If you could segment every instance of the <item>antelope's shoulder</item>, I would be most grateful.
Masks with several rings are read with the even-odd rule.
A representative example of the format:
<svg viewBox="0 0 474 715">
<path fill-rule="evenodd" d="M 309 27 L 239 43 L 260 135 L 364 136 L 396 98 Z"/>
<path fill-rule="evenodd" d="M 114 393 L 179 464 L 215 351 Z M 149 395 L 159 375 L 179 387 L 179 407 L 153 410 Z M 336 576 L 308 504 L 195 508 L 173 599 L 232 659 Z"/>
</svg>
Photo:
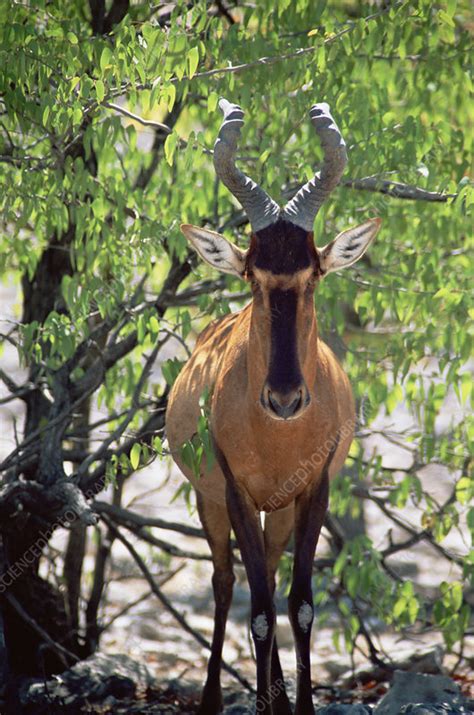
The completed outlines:
<svg viewBox="0 0 474 715">
<path fill-rule="evenodd" d="M 230 313 L 214 320 L 209 323 L 198 336 L 194 350 L 194 354 L 198 350 L 202 350 L 209 349 L 211 346 L 216 347 L 220 344 L 226 342 L 234 326 L 239 315 L 239 311 L 235 313 Z"/>
<path fill-rule="evenodd" d="M 168 436 L 173 441 L 187 439 L 195 430 L 198 417 L 200 413 L 199 401 L 205 390 L 212 392 L 224 354 L 231 339 L 232 332 L 239 319 L 239 313 L 232 313 L 212 321 L 199 335 L 191 357 L 184 366 L 178 376 L 170 393 L 166 417 Z"/>
</svg>

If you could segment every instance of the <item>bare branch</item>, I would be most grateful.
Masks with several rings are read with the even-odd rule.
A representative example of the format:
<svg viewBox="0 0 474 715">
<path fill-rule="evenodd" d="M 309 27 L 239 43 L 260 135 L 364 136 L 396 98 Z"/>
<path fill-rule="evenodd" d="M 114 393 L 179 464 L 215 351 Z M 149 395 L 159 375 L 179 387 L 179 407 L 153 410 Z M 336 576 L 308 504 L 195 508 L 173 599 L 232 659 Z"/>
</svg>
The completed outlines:
<svg viewBox="0 0 474 715">
<path fill-rule="evenodd" d="M 450 194 L 428 191 L 414 185 L 405 184 L 393 181 L 384 180 L 374 177 L 369 177 L 360 179 L 347 179 L 341 181 L 341 185 L 358 190 L 363 190 L 381 193 L 395 198 L 411 200 L 418 200 L 434 202 L 447 202 L 451 199 L 455 199 L 458 194 Z"/>
<path fill-rule="evenodd" d="M 104 106 L 129 118 L 133 120 L 138 122 L 144 126 L 149 126 L 154 128 L 166 134 L 172 133 L 172 129 L 166 125 L 162 123 L 152 120 L 147 120 L 140 116 L 132 112 L 121 106 L 111 102 L 104 102 L 102 106 Z"/>
<path fill-rule="evenodd" d="M 134 534 L 138 538 L 150 544 L 159 548 L 166 553 L 172 556 L 194 560 L 205 561 L 211 561 L 212 559 L 211 554 L 199 553 L 180 549 L 180 548 L 175 545 L 154 536 L 142 527 L 137 527 L 130 524 L 125 524 L 126 528 Z"/>
<path fill-rule="evenodd" d="M 175 522 L 169 522 L 160 518 L 144 517 L 122 507 L 117 507 L 102 501 L 94 501 L 92 506 L 95 512 L 101 515 L 105 515 L 112 518 L 125 526 L 140 527 L 154 527 L 174 531 L 188 536 L 206 539 L 203 529 L 189 526 Z"/>
<path fill-rule="evenodd" d="M 13 400 L 18 399 L 27 400 L 26 396 L 31 393 L 34 388 L 31 384 L 28 383 L 20 386 L 16 384 L 12 378 L 2 369 L 0 369 L 0 378 L 10 392 L 10 396 L 0 399 L 0 405 L 5 404 Z"/>
<path fill-rule="evenodd" d="M 153 595 L 153 591 L 150 589 L 144 593 L 134 600 L 128 603 L 121 609 L 116 613 L 105 623 L 99 627 L 100 635 L 110 628 L 116 620 L 127 614 L 128 612 L 141 603 L 146 600 L 152 595 Z M 184 568 L 184 564 L 176 570 L 173 575 Z M 159 585 L 163 585 L 162 583 Z"/>
<path fill-rule="evenodd" d="M 11 393 L 18 393 L 20 390 L 20 388 L 14 381 L 11 377 L 7 375 L 3 369 L 0 369 L 0 378 L 4 383 Z"/>
<path fill-rule="evenodd" d="M 380 193 L 394 198 L 417 201 L 444 202 L 444 203 L 457 198 L 458 194 L 434 192 L 409 184 L 388 180 L 375 176 L 370 176 L 357 179 L 348 178 L 341 180 L 340 185 L 346 188 L 358 190 L 366 190 L 371 192 Z M 287 188 L 283 192 L 284 197 L 292 198 L 302 185 L 298 184 Z"/>
<path fill-rule="evenodd" d="M 100 631 L 97 617 L 104 590 L 106 566 L 110 556 L 114 539 L 114 534 L 108 527 L 107 532 L 104 536 L 99 528 L 97 529 L 98 539 L 92 587 L 86 609 L 86 640 L 91 650 L 95 650 L 98 644 L 100 636 Z M 113 491 L 113 504 L 120 508 L 124 483 L 121 479 L 118 483 L 118 488 Z"/>
</svg>

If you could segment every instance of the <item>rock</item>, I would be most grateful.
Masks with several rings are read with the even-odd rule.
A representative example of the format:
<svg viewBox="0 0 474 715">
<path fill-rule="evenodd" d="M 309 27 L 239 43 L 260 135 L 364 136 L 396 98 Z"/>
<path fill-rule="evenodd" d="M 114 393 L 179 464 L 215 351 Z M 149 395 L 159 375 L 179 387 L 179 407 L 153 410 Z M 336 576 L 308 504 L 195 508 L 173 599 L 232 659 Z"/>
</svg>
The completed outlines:
<svg viewBox="0 0 474 715">
<path fill-rule="evenodd" d="M 462 706 L 452 706 L 446 703 L 442 705 L 434 705 L 412 704 L 404 706 L 400 712 L 400 715 L 463 715 L 469 712 Z"/>
<path fill-rule="evenodd" d="M 94 702 L 101 702 L 110 697 L 120 700 L 128 698 L 134 698 L 139 692 L 144 693 L 155 683 L 146 666 L 123 654 L 112 654 L 96 653 L 48 682 L 34 682 L 24 687 L 20 696 L 22 704 L 26 706 L 55 703 L 63 704 L 67 707 L 77 706 L 87 701 Z"/>
<path fill-rule="evenodd" d="M 372 709 L 368 706 L 357 704 L 353 705 L 349 704 L 332 704 L 316 710 L 316 715 L 372 715 Z"/>
<path fill-rule="evenodd" d="M 382 699 L 375 709 L 374 715 L 420 715 L 439 715 L 468 715 L 467 705 L 456 683 L 446 676 L 436 676 L 411 672 L 395 671 L 392 685 L 389 691 Z M 422 710 L 413 710 L 413 708 L 424 708 L 426 713 Z"/>
<path fill-rule="evenodd" d="M 435 675 L 439 675 L 443 674 L 443 665 L 444 651 L 442 647 L 438 645 L 433 648 L 428 649 L 424 648 L 399 653 L 398 658 L 392 661 L 385 666 L 378 665 L 367 667 L 366 663 L 349 675 L 345 675 L 336 681 L 336 685 L 344 689 L 353 687 L 355 683 L 363 683 L 374 680 L 378 682 L 387 680 L 392 673 L 394 669 L 404 671 L 427 673 Z"/>
</svg>

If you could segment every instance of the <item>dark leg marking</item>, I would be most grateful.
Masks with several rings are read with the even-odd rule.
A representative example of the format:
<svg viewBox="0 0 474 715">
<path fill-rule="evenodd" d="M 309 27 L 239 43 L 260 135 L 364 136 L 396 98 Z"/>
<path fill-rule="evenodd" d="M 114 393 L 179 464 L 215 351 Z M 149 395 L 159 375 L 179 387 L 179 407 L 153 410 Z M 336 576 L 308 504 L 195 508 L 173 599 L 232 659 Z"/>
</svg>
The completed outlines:
<svg viewBox="0 0 474 715">
<path fill-rule="evenodd" d="M 329 467 L 337 447 L 337 440 L 327 458 L 320 480 L 315 484 L 310 484 L 296 501 L 295 530 L 295 551 L 292 584 L 288 600 L 289 616 L 295 638 L 297 661 L 297 694 L 295 715 L 315 715 L 312 697 L 310 653 L 310 643 L 311 631 L 314 614 L 312 588 L 312 567 L 317 544 L 328 506 L 329 486 Z"/>
</svg>

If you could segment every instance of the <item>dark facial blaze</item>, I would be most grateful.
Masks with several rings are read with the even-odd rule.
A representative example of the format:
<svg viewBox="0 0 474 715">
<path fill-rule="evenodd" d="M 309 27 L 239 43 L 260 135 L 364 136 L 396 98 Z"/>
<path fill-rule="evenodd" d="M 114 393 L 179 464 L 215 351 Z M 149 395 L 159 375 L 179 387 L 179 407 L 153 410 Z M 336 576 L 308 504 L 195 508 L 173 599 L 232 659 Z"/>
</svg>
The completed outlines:
<svg viewBox="0 0 474 715">
<path fill-rule="evenodd" d="M 298 319 L 298 304 L 301 297 L 294 279 L 299 272 L 312 268 L 315 276 L 319 275 L 319 260 L 314 246 L 312 234 L 282 219 L 256 234 L 249 255 L 248 270 L 257 269 L 260 276 L 264 274 L 268 276 L 268 286 L 265 285 L 265 279 L 261 281 L 260 289 L 268 292 L 268 300 L 270 311 L 270 349 L 268 373 L 261 399 L 263 407 L 279 419 L 289 419 L 300 413 L 309 402 L 309 394 L 302 375 L 299 362 L 297 329 Z M 279 284 L 277 288 L 271 276 L 278 276 Z"/>
<path fill-rule="evenodd" d="M 301 383 L 302 377 L 299 365 L 297 348 L 296 325 L 298 295 L 295 290 L 283 290 L 275 288 L 269 292 L 271 316 L 271 343 L 269 369 L 267 380 L 268 387 L 275 392 L 286 394 L 296 389 Z"/>
</svg>

